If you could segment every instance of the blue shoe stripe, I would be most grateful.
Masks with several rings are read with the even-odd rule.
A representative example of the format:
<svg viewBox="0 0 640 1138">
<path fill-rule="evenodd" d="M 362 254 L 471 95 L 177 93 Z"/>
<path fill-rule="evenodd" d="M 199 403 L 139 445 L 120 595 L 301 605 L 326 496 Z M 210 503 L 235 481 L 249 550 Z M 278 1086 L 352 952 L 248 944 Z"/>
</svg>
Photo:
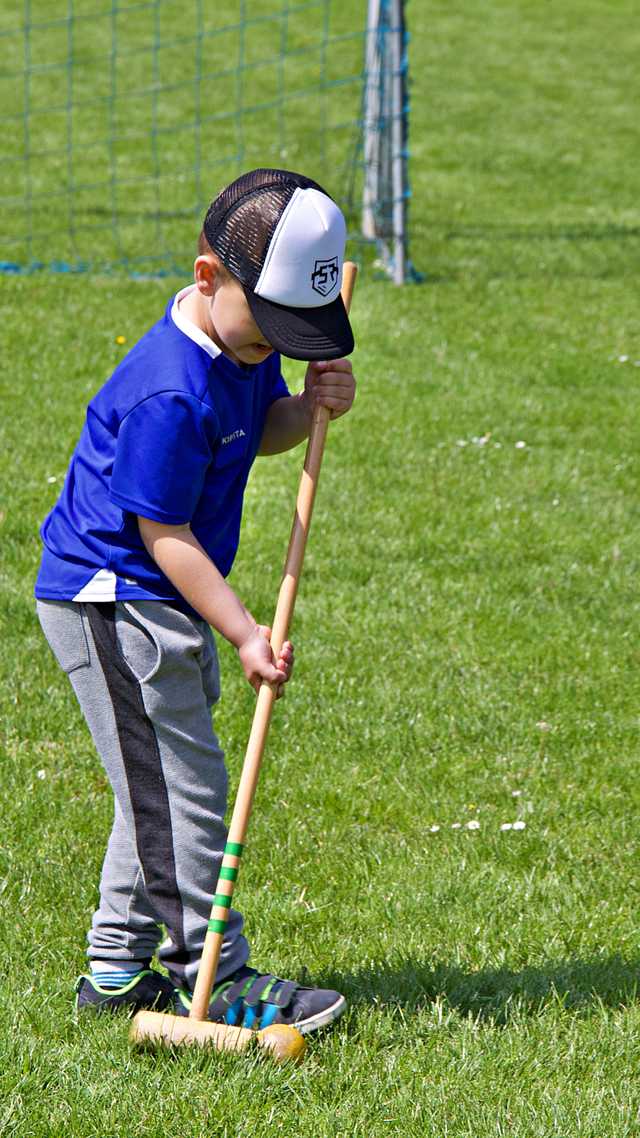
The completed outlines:
<svg viewBox="0 0 640 1138">
<path fill-rule="evenodd" d="M 277 1005 L 269 1003 L 258 1005 L 264 1009 L 261 1016 L 258 1008 L 253 1006 L 247 1006 L 240 996 L 228 1009 L 225 1016 L 225 1022 L 229 1025 L 233 1026 L 241 1023 L 243 1027 L 251 1029 L 257 1021 L 261 1029 L 267 1027 L 273 1023 L 279 1010 Z"/>
<path fill-rule="evenodd" d="M 242 1026 L 246 1028 L 251 1028 L 259 1017 L 256 1008 L 252 1006 L 246 1008 Z"/>
<path fill-rule="evenodd" d="M 278 1012 L 278 1008 L 276 1004 L 268 1003 L 264 1005 L 264 1010 L 261 1021 L 261 1028 L 263 1029 L 270 1026 L 275 1019 Z"/>
<path fill-rule="evenodd" d="M 243 1005 L 243 1001 L 240 996 L 228 1009 L 225 1016 L 225 1022 L 230 1025 L 234 1025 L 237 1023 L 242 1011 Z"/>
</svg>

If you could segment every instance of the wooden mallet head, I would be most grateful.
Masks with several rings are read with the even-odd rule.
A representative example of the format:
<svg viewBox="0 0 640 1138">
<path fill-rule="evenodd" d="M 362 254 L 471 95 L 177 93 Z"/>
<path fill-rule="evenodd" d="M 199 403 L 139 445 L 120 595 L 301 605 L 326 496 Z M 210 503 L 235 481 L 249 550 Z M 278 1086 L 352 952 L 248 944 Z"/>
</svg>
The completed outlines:
<svg viewBox="0 0 640 1138">
<path fill-rule="evenodd" d="M 137 1013 L 133 1021 L 130 1033 L 130 1042 L 135 1046 L 149 1046 L 162 1045 L 170 1047 L 188 1045 L 209 1046 L 221 1051 L 241 1052 L 252 1046 L 259 1048 L 277 1063 L 300 1062 L 306 1049 L 306 1041 L 301 1033 L 289 1025 L 276 1024 L 257 1032 L 250 1029 L 178 1016 L 169 1013 L 144 1010 Z"/>
</svg>

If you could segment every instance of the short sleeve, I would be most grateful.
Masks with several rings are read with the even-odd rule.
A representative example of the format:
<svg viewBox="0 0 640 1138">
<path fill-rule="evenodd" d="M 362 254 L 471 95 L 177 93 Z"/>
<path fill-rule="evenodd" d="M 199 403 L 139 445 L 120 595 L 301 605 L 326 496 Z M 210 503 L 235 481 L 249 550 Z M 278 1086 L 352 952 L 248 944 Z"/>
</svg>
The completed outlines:
<svg viewBox="0 0 640 1138">
<path fill-rule="evenodd" d="M 202 492 L 206 471 L 211 463 L 218 433 L 217 419 L 212 409 L 193 396 L 180 392 L 163 392 L 145 399 L 127 414 L 120 424 L 110 487 L 110 499 L 123 509 L 164 524 L 184 525 L 191 521 Z"/>
<path fill-rule="evenodd" d="M 290 392 L 281 371 L 281 358 L 279 353 L 273 353 L 268 359 L 267 363 L 269 382 L 267 390 L 266 407 L 270 406 L 270 404 L 281 398 L 290 396 Z"/>
<path fill-rule="evenodd" d="M 284 378 L 278 368 L 271 386 L 270 399 L 270 403 L 271 403 L 283 397 L 286 397 L 290 395 L 288 387 Z"/>
</svg>

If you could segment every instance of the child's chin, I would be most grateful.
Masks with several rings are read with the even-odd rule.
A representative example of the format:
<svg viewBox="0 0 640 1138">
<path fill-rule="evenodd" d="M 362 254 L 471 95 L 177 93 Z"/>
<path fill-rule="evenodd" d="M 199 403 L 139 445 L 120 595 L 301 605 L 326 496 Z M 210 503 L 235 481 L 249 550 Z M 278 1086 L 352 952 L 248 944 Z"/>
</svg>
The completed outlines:
<svg viewBox="0 0 640 1138">
<path fill-rule="evenodd" d="M 243 362 L 261 362 L 267 358 L 273 352 L 273 348 L 269 347 L 261 348 L 257 346 L 246 350 L 246 353 L 242 353 L 244 358 Z"/>
</svg>

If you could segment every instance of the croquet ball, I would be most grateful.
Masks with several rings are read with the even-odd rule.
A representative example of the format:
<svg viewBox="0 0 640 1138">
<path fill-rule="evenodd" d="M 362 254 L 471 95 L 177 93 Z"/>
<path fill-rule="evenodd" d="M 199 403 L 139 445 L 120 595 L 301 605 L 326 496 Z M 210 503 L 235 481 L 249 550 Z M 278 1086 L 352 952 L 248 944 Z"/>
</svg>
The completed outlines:
<svg viewBox="0 0 640 1138">
<path fill-rule="evenodd" d="M 258 1040 L 261 1047 L 270 1052 L 271 1056 L 277 1063 L 294 1062 L 301 1062 L 306 1049 L 306 1042 L 304 1036 L 292 1026 L 283 1024 L 275 1024 L 258 1032 Z"/>
</svg>

